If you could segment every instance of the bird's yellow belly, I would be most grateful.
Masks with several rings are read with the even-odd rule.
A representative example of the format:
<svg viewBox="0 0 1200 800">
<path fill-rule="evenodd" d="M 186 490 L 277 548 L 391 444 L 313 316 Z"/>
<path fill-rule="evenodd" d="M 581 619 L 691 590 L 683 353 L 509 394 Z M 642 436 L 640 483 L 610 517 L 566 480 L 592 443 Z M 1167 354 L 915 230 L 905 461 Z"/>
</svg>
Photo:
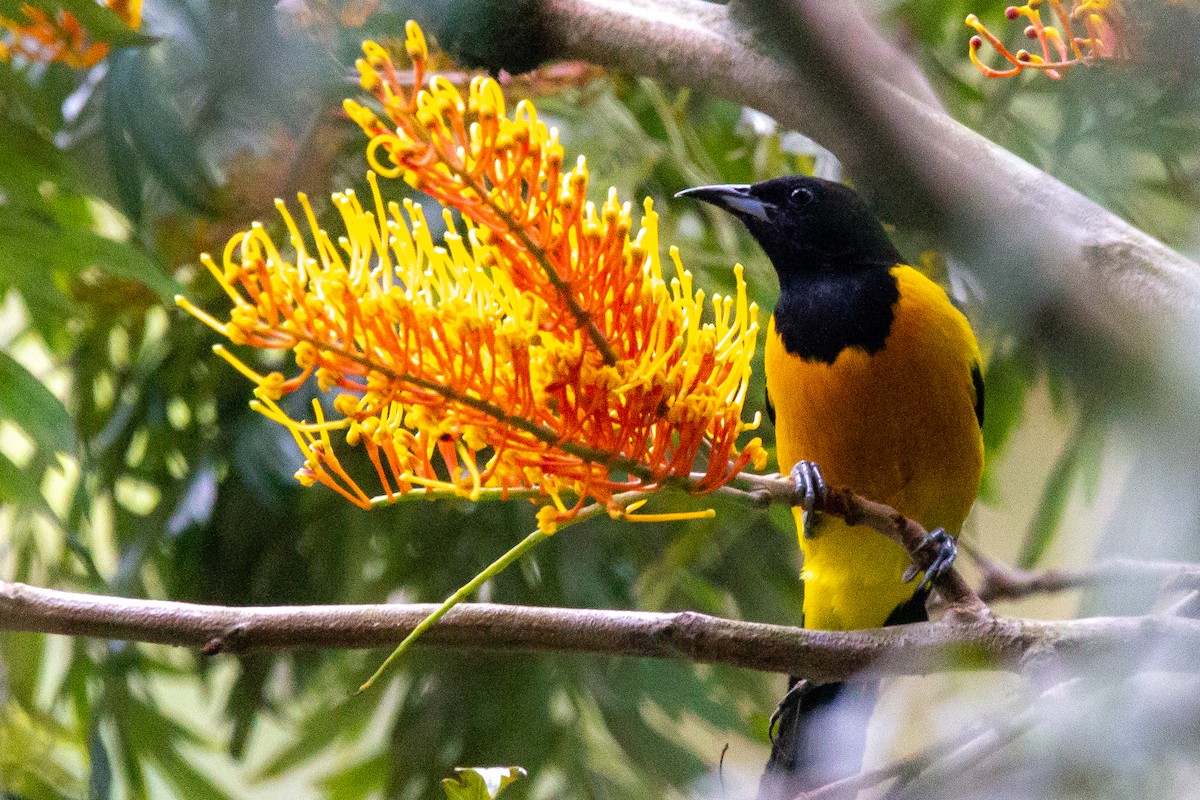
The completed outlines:
<svg viewBox="0 0 1200 800">
<path fill-rule="evenodd" d="M 982 442 L 975 414 L 971 367 L 980 355 L 965 318 L 947 302 L 941 289 L 907 267 L 896 270 L 902 288 L 886 347 L 871 355 L 856 347 L 843 350 L 832 365 L 802 360 L 787 353 L 772 321 L 766 343 L 767 386 L 776 411 L 777 454 L 781 471 L 785 473 L 800 459 L 816 462 L 830 486 L 845 486 L 870 499 L 888 504 L 930 529 L 941 527 L 956 536 L 976 496 L 983 463 Z M 822 517 L 812 539 L 801 536 L 804 564 L 806 628 L 846 630 L 881 626 L 894 608 L 910 598 L 916 585 L 900 580 L 909 560 L 903 549 L 868 528 L 847 526 L 839 519 Z M 796 510 L 797 527 L 802 530 L 800 509 Z"/>
</svg>

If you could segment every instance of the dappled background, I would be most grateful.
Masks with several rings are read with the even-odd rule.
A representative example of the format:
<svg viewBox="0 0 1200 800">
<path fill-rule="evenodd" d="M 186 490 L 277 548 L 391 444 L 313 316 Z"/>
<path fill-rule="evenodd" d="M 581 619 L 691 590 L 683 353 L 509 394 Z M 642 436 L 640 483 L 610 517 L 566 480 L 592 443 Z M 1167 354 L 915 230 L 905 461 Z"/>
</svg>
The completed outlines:
<svg viewBox="0 0 1200 800">
<path fill-rule="evenodd" d="M 535 527 L 534 505 L 439 501 L 361 511 L 322 487 L 304 489 L 292 477 L 302 461 L 286 431 L 248 409 L 252 386 L 210 352 L 216 336 L 173 307 L 175 292 L 218 309 L 221 291 L 196 261 L 255 219 L 277 226 L 272 200 L 307 191 L 323 220 L 335 219 L 328 194 L 350 187 L 367 193 L 361 133 L 341 112 L 341 98 L 360 94 L 351 69 L 364 37 L 403 50 L 403 21 L 412 16 L 460 56 L 436 65 L 467 82 L 477 64 L 520 64 L 521 15 L 536 4 L 376 1 L 146 2 L 142 30 L 156 41 L 121 40 L 94 66 L 43 63 L 13 52 L 0 73 L 0 579 L 88 592 L 234 605 L 440 601 Z M 766 720 L 783 690 L 782 676 L 646 660 L 414 650 L 377 691 L 350 698 L 384 653 L 312 652 L 213 658 L 152 646 L 3 632 L 0 641 L 0 790 L 22 798 L 263 797 L 441 797 L 438 782 L 456 766 L 516 764 L 530 771 L 513 796 L 625 798 L 753 793 L 766 753 Z M 1142 364 L 1089 366 L 1096 353 L 1060 348 L 1062 318 L 987 302 L 995 258 L 948 259 L 927 236 L 896 228 L 901 251 L 948 286 L 976 325 L 987 359 L 987 469 L 980 503 L 963 533 L 969 547 L 1023 568 L 1085 564 L 1110 555 L 1197 560 L 1195 475 L 1177 417 L 1148 406 Z M 1132 20 L 1124 57 L 1068 71 L 1059 82 L 1038 74 L 987 80 L 967 60 L 968 12 L 1011 42 L 1021 35 L 994 0 L 875 2 L 881 26 L 916 63 L 951 115 L 1193 258 L 1200 197 L 1200 88 L 1195 57 L 1200 8 L 1167 2 Z M 981 720 L 1015 720 L 1012 746 L 926 775 L 908 787 L 915 797 L 1184 796 L 1200 768 L 1194 757 L 1200 711 L 1194 679 L 1151 674 L 1124 681 L 1104 665 L 1040 700 L 1055 676 L 965 673 L 891 681 L 872 724 L 868 766 L 959 736 Z M 595 191 L 614 184 L 624 198 L 654 197 L 662 233 L 708 293 L 732 291 L 734 263 L 743 262 L 754 299 L 771 308 L 774 272 L 735 221 L 672 196 L 682 188 L 803 172 L 850 179 L 826 150 L 758 113 L 702 92 L 578 63 L 554 63 L 528 74 L 502 76 L 509 97 L 535 97 L 540 115 L 559 127 L 569 160 L 586 153 Z M 599 519 L 565 531 L 486 587 L 480 599 L 547 606 L 696 611 L 747 620 L 796 624 L 802 599 L 792 514 L 715 501 L 716 519 L 639 526 Z M 1035 616 L 1147 611 L 1157 598 L 1116 585 L 1088 594 L 1033 598 L 1000 611 Z M 761 358 L 747 408 L 762 412 Z M 283 401 L 300 416 L 313 395 Z"/>
</svg>

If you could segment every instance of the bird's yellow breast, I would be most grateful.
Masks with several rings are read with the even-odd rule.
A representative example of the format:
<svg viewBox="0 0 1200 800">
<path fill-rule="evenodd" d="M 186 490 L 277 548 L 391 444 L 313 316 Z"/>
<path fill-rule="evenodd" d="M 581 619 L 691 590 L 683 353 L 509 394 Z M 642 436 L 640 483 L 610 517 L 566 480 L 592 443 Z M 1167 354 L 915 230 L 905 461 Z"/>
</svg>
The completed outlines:
<svg viewBox="0 0 1200 800">
<path fill-rule="evenodd" d="M 778 461 L 784 474 L 800 459 L 817 462 L 830 486 L 845 486 L 875 501 L 886 503 L 930 529 L 941 527 L 956 536 L 975 499 L 983 466 L 982 440 L 975 413 L 975 389 L 971 372 L 980 362 L 978 346 L 965 317 L 951 304 L 941 288 L 911 267 L 900 265 L 891 270 L 900 288 L 891 329 L 883 347 L 872 355 L 857 347 L 845 348 L 832 364 L 802 359 L 787 352 L 772 320 L 766 341 L 765 362 L 768 391 L 775 408 Z M 855 629 L 880 626 L 895 607 L 912 596 L 914 584 L 904 584 L 899 578 L 910 561 L 902 549 L 873 531 L 823 517 L 814 538 L 800 540 L 805 559 L 805 626 L 822 629 Z"/>
</svg>

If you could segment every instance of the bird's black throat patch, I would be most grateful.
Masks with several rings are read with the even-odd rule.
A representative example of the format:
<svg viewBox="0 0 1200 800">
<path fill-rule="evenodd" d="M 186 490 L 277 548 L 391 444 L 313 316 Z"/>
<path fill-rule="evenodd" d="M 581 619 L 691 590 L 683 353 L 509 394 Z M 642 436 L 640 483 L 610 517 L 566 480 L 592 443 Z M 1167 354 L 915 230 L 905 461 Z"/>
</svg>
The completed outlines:
<svg viewBox="0 0 1200 800">
<path fill-rule="evenodd" d="M 873 265 L 855 269 L 824 270 L 790 275 L 781 282 L 781 291 L 775 310 L 775 327 L 788 353 L 807 360 L 832 364 L 844 349 L 856 346 L 870 355 L 882 349 L 890 333 L 899 292 L 896 279 L 889 268 Z"/>
</svg>

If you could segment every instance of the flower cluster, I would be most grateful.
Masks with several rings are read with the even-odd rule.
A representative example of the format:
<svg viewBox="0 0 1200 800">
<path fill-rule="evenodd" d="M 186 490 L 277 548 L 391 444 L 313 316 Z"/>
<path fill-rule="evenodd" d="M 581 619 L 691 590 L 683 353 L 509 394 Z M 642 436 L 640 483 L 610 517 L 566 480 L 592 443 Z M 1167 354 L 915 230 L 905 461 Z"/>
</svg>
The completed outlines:
<svg viewBox="0 0 1200 800">
<path fill-rule="evenodd" d="M 60 62 L 77 69 L 85 69 L 96 65 L 108 55 L 109 44 L 93 41 L 85 27 L 74 14 L 66 10 L 60 10 L 52 17 L 43 10 L 32 5 L 24 5 L 21 9 L 24 20 L 11 20 L 0 16 L 0 29 L 9 29 L 7 41 L 0 37 L 0 59 L 9 60 L 14 56 L 37 62 Z M 135 30 L 141 26 L 142 0 L 104 0 L 103 5 L 117 14 L 126 25 Z"/>
<path fill-rule="evenodd" d="M 1038 43 L 1041 54 L 1022 49 L 1013 54 L 973 13 L 966 18 L 966 25 L 976 31 L 969 44 L 969 55 L 972 63 L 987 77 L 1012 77 L 1027 69 L 1038 69 L 1052 79 L 1060 79 L 1063 72 L 1071 68 L 1117 57 L 1124 43 L 1126 26 L 1122 10 L 1122 0 L 1075 0 L 1069 12 L 1060 0 L 1030 0 L 1026 5 L 1008 7 L 1005 13 L 1009 20 L 1025 19 L 1029 22 L 1024 32 L 1027 38 Z M 1008 69 L 996 69 L 985 65 L 978 56 L 985 40 L 1010 64 Z M 1040 12 L 1043 4 L 1048 5 L 1058 20 L 1058 27 L 1044 24 Z"/>
<path fill-rule="evenodd" d="M 365 204 L 351 191 L 333 196 L 346 233 L 335 238 L 320 228 L 308 200 L 302 196 L 303 226 L 278 202 L 291 245 L 285 255 L 260 224 L 230 240 L 221 264 L 202 258 L 234 303 L 228 322 L 219 322 L 181 298 L 181 305 L 238 344 L 293 351 L 299 373 L 259 375 L 222 348 L 222 355 L 257 384 L 255 408 L 290 429 L 306 460 L 298 479 L 323 483 L 363 507 L 422 489 L 478 498 L 483 491 L 541 493 L 553 502 L 538 516 L 545 531 L 573 517 L 588 499 L 610 504 L 616 492 L 650 489 L 673 480 L 696 492 L 715 490 L 750 463 L 764 468 L 766 455 L 758 438 L 739 448 L 737 437 L 758 424 L 740 418 L 758 333 L 757 307 L 748 301 L 739 265 L 735 297 L 713 296 L 709 322 L 703 297 L 671 248 L 677 278 L 664 278 L 655 213 L 648 198 L 635 234 L 631 207 L 612 190 L 600 208 L 587 200 L 588 173 L 583 159 L 567 170 L 557 132 L 539 121 L 533 104 L 524 100 L 509 117 L 501 88 L 489 78 L 475 78 L 465 100 L 449 82 L 436 78 L 423 90 L 426 47 L 419 27 L 409 22 L 407 45 L 415 76 L 406 92 L 386 51 L 369 41 L 359 64 L 363 86 L 375 94 L 390 125 L 365 106 L 347 100 L 345 109 L 367 131 L 372 199 Z M 461 223 L 445 210 L 446 236 L 437 243 L 420 205 L 385 201 L 378 177 L 399 177 L 461 214 Z M 335 433 L 350 446 L 362 446 L 373 465 L 384 495 L 372 500 L 337 459 Z M 329 407 L 314 401 L 312 422 L 290 418 L 277 401 L 315 375 L 321 389 L 337 393 Z M 708 457 L 702 478 L 689 475 L 702 452 Z"/>
</svg>

